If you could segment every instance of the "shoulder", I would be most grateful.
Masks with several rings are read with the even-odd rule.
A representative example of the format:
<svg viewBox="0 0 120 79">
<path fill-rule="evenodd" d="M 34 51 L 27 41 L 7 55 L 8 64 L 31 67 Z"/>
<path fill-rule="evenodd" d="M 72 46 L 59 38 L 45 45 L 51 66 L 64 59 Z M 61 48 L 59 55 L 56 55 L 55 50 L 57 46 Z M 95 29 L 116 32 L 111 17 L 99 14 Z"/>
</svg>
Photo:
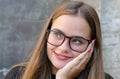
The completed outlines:
<svg viewBox="0 0 120 79">
<path fill-rule="evenodd" d="M 113 78 L 110 74 L 106 73 L 105 74 L 105 79 L 113 79 Z"/>
<path fill-rule="evenodd" d="M 20 65 L 16 65 L 18 66 L 15 66 L 10 69 L 5 77 L 5 79 L 20 79 L 20 77 L 24 71 L 25 70 L 25 66 Z"/>
</svg>

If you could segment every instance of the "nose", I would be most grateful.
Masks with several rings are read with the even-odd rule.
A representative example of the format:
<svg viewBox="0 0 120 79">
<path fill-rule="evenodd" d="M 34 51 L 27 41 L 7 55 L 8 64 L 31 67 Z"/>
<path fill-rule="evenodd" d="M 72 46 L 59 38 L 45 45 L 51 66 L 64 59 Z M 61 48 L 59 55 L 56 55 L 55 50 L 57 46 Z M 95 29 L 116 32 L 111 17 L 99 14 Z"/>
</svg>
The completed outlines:
<svg viewBox="0 0 120 79">
<path fill-rule="evenodd" d="M 58 47 L 61 51 L 70 51 L 69 40 L 70 39 L 65 39 L 62 44 Z"/>
</svg>

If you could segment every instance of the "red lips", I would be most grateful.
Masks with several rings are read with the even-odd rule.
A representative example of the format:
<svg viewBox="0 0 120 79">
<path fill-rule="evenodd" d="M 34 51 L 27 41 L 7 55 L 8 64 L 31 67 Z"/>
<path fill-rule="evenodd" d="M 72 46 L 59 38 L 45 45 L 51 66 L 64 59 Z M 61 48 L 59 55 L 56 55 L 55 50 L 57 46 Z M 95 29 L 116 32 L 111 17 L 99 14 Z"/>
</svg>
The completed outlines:
<svg viewBox="0 0 120 79">
<path fill-rule="evenodd" d="M 67 60 L 71 58 L 73 58 L 68 56 L 67 56 L 59 54 L 58 55 L 55 51 L 54 53 L 55 57 L 60 60 Z"/>
</svg>

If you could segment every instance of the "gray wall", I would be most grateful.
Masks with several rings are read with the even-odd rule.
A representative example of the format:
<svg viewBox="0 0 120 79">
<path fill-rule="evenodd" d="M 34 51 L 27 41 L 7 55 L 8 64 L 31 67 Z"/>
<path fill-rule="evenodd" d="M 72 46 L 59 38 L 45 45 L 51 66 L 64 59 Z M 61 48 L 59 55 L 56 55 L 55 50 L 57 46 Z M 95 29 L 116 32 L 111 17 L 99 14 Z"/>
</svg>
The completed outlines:
<svg viewBox="0 0 120 79">
<path fill-rule="evenodd" d="M 8 71 L 6 69 L 10 68 L 12 66 L 25 60 L 26 60 L 27 54 L 31 52 L 35 46 L 35 44 L 36 44 L 42 27 L 48 18 L 48 17 L 51 13 L 56 7 L 57 6 L 66 1 L 62 0 L 27 0 L 0 0 L 0 79 L 3 79 L 3 75 L 5 75 L 4 71 Z"/>
<path fill-rule="evenodd" d="M 112 74 L 115 79 L 120 79 L 120 8 L 119 10 L 120 4 L 120 0 L 101 0 L 101 18 L 102 26 L 103 42 L 103 49 L 104 59 L 104 63 L 105 71 L 110 72 L 108 73 Z"/>
<path fill-rule="evenodd" d="M 79 1 L 83 1 L 91 5 L 96 9 L 99 14 L 100 19 L 102 27 L 101 26 L 102 31 L 103 43 L 103 52 L 104 64 L 105 72 L 107 72 L 113 76 L 114 78 L 115 79 L 120 79 L 120 8 L 119 10 L 120 4 L 120 0 L 77 0 Z"/>
<path fill-rule="evenodd" d="M 0 0 L 0 79 L 3 79 L 3 75 L 7 74 L 2 72 L 4 71 L 8 71 L 6 69 L 10 68 L 12 66 L 25 60 L 26 60 L 28 54 L 32 51 L 36 44 L 42 27 L 46 21 L 53 10 L 57 6 L 66 1 L 70 1 L 68 0 Z M 103 47 L 103 54 L 105 71 L 111 74 L 114 78 L 115 79 L 120 79 L 120 74 L 119 76 L 120 70 L 120 25 L 120 8 L 119 10 L 120 4 L 120 0 L 78 0 L 86 2 L 94 7 L 97 11 L 99 15 L 101 22 L 102 27 Z"/>
</svg>

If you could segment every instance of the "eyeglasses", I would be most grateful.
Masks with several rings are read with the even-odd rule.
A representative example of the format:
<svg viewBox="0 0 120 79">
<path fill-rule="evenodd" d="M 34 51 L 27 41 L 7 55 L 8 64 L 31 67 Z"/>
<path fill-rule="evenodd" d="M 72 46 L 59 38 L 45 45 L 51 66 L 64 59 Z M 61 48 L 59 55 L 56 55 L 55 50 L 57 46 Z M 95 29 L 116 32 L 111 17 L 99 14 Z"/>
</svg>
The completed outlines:
<svg viewBox="0 0 120 79">
<path fill-rule="evenodd" d="M 72 50 L 78 52 L 82 53 L 83 52 L 87 49 L 88 46 L 91 42 L 91 40 L 88 40 L 84 38 L 79 36 L 75 36 L 71 37 L 67 36 L 59 30 L 47 30 L 48 39 L 47 42 L 52 45 L 54 46 L 58 46 L 62 45 L 65 40 L 65 38 L 68 38 L 69 40 L 69 45 Z"/>
</svg>

